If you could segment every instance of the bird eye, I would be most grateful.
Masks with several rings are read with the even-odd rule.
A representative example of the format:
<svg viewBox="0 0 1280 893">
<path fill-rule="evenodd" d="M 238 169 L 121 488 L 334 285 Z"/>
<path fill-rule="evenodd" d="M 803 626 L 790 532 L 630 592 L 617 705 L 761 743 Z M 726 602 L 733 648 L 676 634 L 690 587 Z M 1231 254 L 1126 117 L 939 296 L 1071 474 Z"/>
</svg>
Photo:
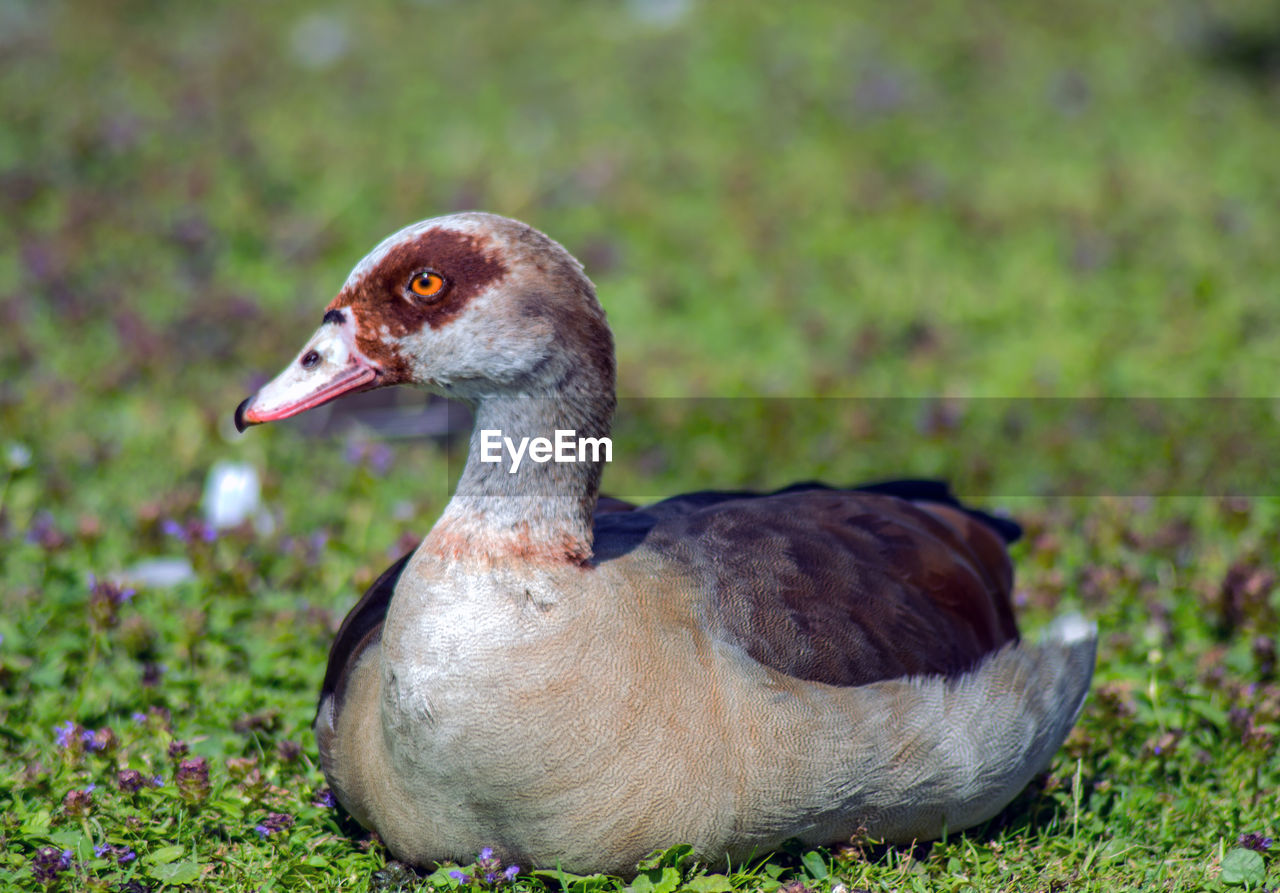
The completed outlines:
<svg viewBox="0 0 1280 893">
<path fill-rule="evenodd" d="M 439 296 L 444 290 L 446 283 L 442 275 L 430 270 L 425 270 L 414 274 L 409 282 L 408 289 L 412 295 L 421 298 L 434 298 Z"/>
</svg>

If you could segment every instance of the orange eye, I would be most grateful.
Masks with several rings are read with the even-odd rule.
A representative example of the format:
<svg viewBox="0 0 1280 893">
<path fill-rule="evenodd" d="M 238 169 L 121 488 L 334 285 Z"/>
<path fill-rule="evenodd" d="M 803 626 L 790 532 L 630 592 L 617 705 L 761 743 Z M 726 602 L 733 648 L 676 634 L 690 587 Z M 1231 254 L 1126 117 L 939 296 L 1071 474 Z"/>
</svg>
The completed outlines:
<svg viewBox="0 0 1280 893">
<path fill-rule="evenodd" d="M 439 296 L 443 291 L 446 283 L 443 277 L 434 271 L 427 270 L 416 273 L 411 279 L 408 287 L 412 295 L 423 298 L 433 298 Z"/>
</svg>

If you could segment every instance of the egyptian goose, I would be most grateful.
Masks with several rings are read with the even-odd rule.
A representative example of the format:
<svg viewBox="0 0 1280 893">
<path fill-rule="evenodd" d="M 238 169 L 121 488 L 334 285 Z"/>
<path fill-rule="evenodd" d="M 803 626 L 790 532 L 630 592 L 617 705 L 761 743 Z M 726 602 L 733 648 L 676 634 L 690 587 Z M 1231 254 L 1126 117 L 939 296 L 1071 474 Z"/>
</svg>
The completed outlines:
<svg viewBox="0 0 1280 893">
<path fill-rule="evenodd" d="M 515 460 L 493 438 L 606 437 L 615 405 L 613 340 L 592 284 L 569 252 L 526 224 L 490 214 L 466 213 L 422 221 L 389 237 L 358 263 L 295 361 L 236 410 L 237 427 L 286 418 L 352 392 L 408 382 L 472 405 L 476 418 L 467 463 L 453 497 L 421 545 L 386 571 L 346 617 L 332 646 L 315 724 L 323 770 L 341 805 L 407 863 L 469 861 L 486 846 L 508 862 L 586 872 L 634 873 L 637 861 L 655 849 L 685 841 L 707 860 L 743 859 L 795 837 L 808 844 L 834 844 L 859 831 L 897 843 L 934 838 L 992 818 L 1050 761 L 1083 706 L 1095 662 L 1096 630 L 1079 618 L 1063 618 L 1037 646 L 1020 642 L 1011 607 L 1012 568 L 1004 545 L 1017 526 L 959 506 L 943 486 L 907 483 L 857 491 L 802 485 L 769 495 L 703 492 L 641 508 L 597 499 L 603 456 L 589 450 L 573 462 Z"/>
</svg>

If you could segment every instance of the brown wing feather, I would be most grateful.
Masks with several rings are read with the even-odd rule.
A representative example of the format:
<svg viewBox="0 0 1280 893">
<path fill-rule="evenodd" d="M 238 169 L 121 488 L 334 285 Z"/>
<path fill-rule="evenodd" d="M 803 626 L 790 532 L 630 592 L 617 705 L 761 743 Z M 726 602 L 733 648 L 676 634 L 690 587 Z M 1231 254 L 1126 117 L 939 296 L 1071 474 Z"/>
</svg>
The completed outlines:
<svg viewBox="0 0 1280 893">
<path fill-rule="evenodd" d="M 366 648 L 380 640 L 382 625 L 397 582 L 413 552 L 401 557 L 376 580 L 346 616 L 331 646 L 325 675 L 319 700 L 321 705 L 330 694 L 334 695 L 333 713 L 335 717 L 340 710 L 349 674 Z"/>
<path fill-rule="evenodd" d="M 645 535 L 644 544 L 699 570 L 710 594 L 708 621 L 762 664 L 796 677 L 836 685 L 857 685 L 910 675 L 961 673 L 1018 636 L 1010 602 L 1012 570 L 999 534 L 961 509 L 933 503 L 918 504 L 882 493 L 813 489 L 754 497 L 736 493 L 716 501 L 707 493 L 676 507 L 653 506 L 662 516 Z"/>
<path fill-rule="evenodd" d="M 795 677 L 837 685 L 856 685 L 908 675 L 960 673 L 1019 635 L 1010 605 L 1012 570 L 1001 533 L 962 506 L 930 501 L 913 502 L 883 493 L 812 488 L 769 494 L 712 492 L 688 494 L 642 509 L 603 496 L 596 525 L 597 561 L 617 557 L 640 545 L 674 555 L 706 574 L 713 623 L 759 662 Z M 335 715 L 340 711 L 348 674 L 366 648 L 378 641 L 389 604 L 410 552 L 385 571 L 347 615 L 332 644 L 320 701 L 333 694 Z"/>
</svg>

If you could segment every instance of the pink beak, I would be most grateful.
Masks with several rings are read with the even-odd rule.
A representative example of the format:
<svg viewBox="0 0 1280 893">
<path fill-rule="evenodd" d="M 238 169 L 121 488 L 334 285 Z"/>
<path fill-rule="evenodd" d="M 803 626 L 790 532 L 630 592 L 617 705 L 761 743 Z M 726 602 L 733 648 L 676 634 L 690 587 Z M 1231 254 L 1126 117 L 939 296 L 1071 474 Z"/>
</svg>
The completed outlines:
<svg viewBox="0 0 1280 893">
<path fill-rule="evenodd" d="M 377 387 L 381 371 L 378 366 L 366 358 L 354 343 L 354 327 L 351 323 L 326 321 L 308 341 L 295 360 L 274 379 L 238 406 L 235 415 L 236 428 L 242 432 L 251 425 L 284 419 L 324 404 L 344 394 Z"/>
</svg>

